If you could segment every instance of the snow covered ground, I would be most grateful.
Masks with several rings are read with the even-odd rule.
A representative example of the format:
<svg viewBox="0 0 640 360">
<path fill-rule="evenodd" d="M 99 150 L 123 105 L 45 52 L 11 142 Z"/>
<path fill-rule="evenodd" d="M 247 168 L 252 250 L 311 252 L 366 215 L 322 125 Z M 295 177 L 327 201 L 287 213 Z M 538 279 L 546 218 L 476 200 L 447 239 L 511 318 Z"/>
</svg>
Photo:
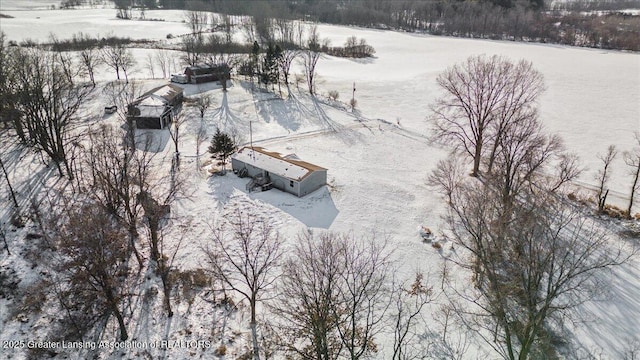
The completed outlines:
<svg viewBox="0 0 640 360">
<path fill-rule="evenodd" d="M 426 186 L 425 180 L 435 163 L 446 155 L 446 151 L 429 143 L 428 107 L 439 93 L 434 78 L 449 66 L 476 54 L 501 55 L 514 59 L 527 58 L 544 76 L 547 89 L 540 101 L 541 117 L 548 130 L 563 136 L 568 149 L 578 154 L 587 170 L 581 180 L 586 185 L 595 184 L 593 177 L 598 167 L 597 153 L 603 153 L 611 143 L 623 151 L 635 145 L 632 132 L 640 129 L 640 58 L 638 54 L 550 45 L 453 38 L 335 26 L 319 25 L 319 35 L 340 46 L 350 36 L 362 37 L 377 50 L 373 59 L 357 60 L 323 56 L 317 65 L 319 98 L 309 98 L 302 84 L 299 92 L 293 84 L 292 96 L 282 99 L 269 92 L 259 90 L 253 91 L 250 83 L 235 78 L 226 94 L 212 84 L 185 85 L 185 96 L 205 93 L 213 95 L 214 104 L 204 117 L 210 136 L 217 125 L 224 130 L 238 129 L 248 142 L 250 121 L 255 144 L 283 154 L 295 153 L 300 158 L 328 169 L 329 185 L 301 199 L 276 190 L 248 194 L 245 190 L 246 180 L 231 175 L 207 177 L 195 168 L 195 129 L 198 119 L 194 116 L 187 125 L 181 150 L 183 170 L 191 173 L 192 197 L 180 201 L 172 212 L 177 218 L 192 219 L 187 242 L 182 247 L 175 261 L 181 270 L 198 268 L 202 259 L 201 246 L 207 242 L 207 224 L 233 209 L 248 208 L 270 218 L 284 236 L 292 237 L 307 227 L 333 230 L 366 236 L 373 231 L 389 236 L 404 275 L 420 268 L 436 281 L 443 260 L 437 250 L 421 242 L 419 231 L 422 224 L 439 231 L 444 205 L 439 196 Z M 149 11 L 146 18 L 163 18 L 164 22 L 116 20 L 114 9 L 50 10 L 24 9 L 23 2 L 1 0 L 0 12 L 14 17 L 0 19 L 0 27 L 10 40 L 34 39 L 45 41 L 51 31 L 61 39 L 79 31 L 92 34 L 112 34 L 134 38 L 165 39 L 167 34 L 186 33 L 181 11 Z M 575 334 L 576 347 L 595 354 L 601 352 L 604 358 L 616 359 L 640 335 L 640 284 L 640 259 L 635 258 L 611 274 L 611 286 L 603 298 L 586 304 L 578 310 L 584 321 L 568 326 L 567 331 Z M 130 320 L 131 335 L 141 342 L 159 339 L 201 339 L 210 335 L 210 328 L 220 314 L 209 314 L 206 302 L 197 300 L 193 305 L 177 305 L 177 317 L 168 323 L 160 318 L 160 308 L 147 311 L 148 316 Z M 619 159 L 613 166 L 611 202 L 624 206 L 631 180 Z M 33 325 L 12 320 L 0 325 L 0 340 L 25 338 L 34 332 Z M 214 358 L 211 350 L 175 348 L 153 357 L 180 358 L 191 356 Z M 146 79 L 152 77 L 143 62 L 149 49 L 134 49 L 139 62 L 131 77 Z M 496 357 L 474 341 L 465 358 Z M 247 316 L 241 311 L 230 327 L 234 331 L 247 332 Z M 98 96 L 90 106 L 98 115 L 107 102 Z M 357 111 L 352 113 L 346 104 L 351 97 L 355 82 Z M 339 102 L 328 101 L 324 95 L 333 90 L 340 92 Z M 114 74 L 103 68 L 97 79 L 114 80 Z M 161 155 L 170 158 L 173 146 L 166 142 Z M 11 264 L 17 260 L 2 253 L 2 265 Z M 388 350 L 389 340 L 383 337 L 381 359 Z M 162 81 L 145 80 L 148 89 Z M 0 318 L 5 322 L 8 316 L 3 309 Z M 438 311 L 434 305 L 427 317 Z M 129 359 L 138 356 L 128 352 Z M 100 121 L 116 121 L 111 117 Z"/>
</svg>

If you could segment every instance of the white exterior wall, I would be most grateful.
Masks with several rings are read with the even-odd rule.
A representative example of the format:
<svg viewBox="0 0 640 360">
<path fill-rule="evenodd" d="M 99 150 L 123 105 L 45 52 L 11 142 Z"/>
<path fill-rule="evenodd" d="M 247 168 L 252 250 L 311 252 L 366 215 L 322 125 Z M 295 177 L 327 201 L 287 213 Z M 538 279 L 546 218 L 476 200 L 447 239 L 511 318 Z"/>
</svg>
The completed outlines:
<svg viewBox="0 0 640 360">
<path fill-rule="evenodd" d="M 271 180 L 272 186 L 282 191 L 290 193 L 299 197 L 302 197 L 312 192 L 325 185 L 327 181 L 327 170 L 319 170 L 313 171 L 300 182 L 286 178 L 276 174 L 270 173 L 265 170 L 244 162 L 235 158 L 232 158 L 232 169 L 238 172 L 246 167 L 248 176 L 253 177 L 264 174 L 268 174 Z"/>
<path fill-rule="evenodd" d="M 301 181 L 298 197 L 302 197 L 312 192 L 323 186 L 327 183 L 327 170 L 316 170 L 311 173 Z"/>
</svg>

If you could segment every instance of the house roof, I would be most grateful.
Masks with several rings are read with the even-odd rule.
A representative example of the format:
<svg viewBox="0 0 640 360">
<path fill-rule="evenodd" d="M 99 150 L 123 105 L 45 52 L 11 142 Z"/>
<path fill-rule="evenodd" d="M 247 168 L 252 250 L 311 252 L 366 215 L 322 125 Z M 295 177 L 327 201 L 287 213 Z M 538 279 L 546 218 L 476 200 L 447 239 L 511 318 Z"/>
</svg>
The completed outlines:
<svg viewBox="0 0 640 360">
<path fill-rule="evenodd" d="M 160 98 L 164 100 L 168 103 L 172 102 L 176 97 L 181 96 L 183 92 L 182 88 L 176 85 L 172 84 L 167 84 L 155 88 L 145 93 L 137 99 L 136 103 L 141 103 L 146 99 L 150 97 Z"/>
<path fill-rule="evenodd" d="M 291 159 L 290 156 L 286 157 L 277 152 L 271 152 L 259 147 L 244 147 L 231 157 L 274 174 L 296 181 L 300 181 L 310 174 L 316 171 L 326 171 L 327 169 L 321 167 L 304 161 Z"/>
<path fill-rule="evenodd" d="M 171 111 L 163 106 L 152 106 L 142 105 L 137 107 L 139 111 L 139 115 L 136 116 L 141 117 L 148 117 L 159 118 L 166 112 Z"/>
<path fill-rule="evenodd" d="M 210 65 L 202 65 L 190 66 L 185 69 L 185 74 L 188 69 L 194 75 L 202 75 L 215 74 L 221 72 L 227 72 L 230 70 L 229 66 L 225 63 L 220 63 L 208 66 Z"/>
<path fill-rule="evenodd" d="M 167 104 L 167 100 L 159 96 L 153 94 L 141 99 L 138 103 L 139 106 L 152 106 L 163 107 Z"/>
</svg>

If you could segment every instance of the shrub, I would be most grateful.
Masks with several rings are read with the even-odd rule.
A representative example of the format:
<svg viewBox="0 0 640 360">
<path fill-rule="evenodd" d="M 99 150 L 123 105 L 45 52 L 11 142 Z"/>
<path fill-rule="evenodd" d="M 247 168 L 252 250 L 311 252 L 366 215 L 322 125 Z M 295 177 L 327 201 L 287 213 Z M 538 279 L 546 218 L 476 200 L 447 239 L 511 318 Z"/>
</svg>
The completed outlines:
<svg viewBox="0 0 640 360">
<path fill-rule="evenodd" d="M 626 210 L 621 209 L 618 207 L 614 205 L 606 204 L 604 210 L 604 214 L 612 218 L 619 219 L 624 219 L 628 218 L 628 214 Z"/>
<path fill-rule="evenodd" d="M 215 350 L 214 355 L 217 356 L 225 356 L 227 352 L 227 349 L 225 345 L 223 344 L 222 344 Z"/>
<path fill-rule="evenodd" d="M 334 90 L 330 91 L 329 90 L 328 96 L 330 100 L 336 101 L 338 99 L 339 95 L 338 91 Z"/>
</svg>

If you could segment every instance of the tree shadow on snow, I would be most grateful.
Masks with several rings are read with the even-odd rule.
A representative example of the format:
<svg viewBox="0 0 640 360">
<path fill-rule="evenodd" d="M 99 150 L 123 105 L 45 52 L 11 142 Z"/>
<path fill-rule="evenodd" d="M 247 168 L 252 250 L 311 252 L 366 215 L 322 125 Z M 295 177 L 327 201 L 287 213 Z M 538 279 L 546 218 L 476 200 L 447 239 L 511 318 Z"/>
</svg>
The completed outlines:
<svg viewBox="0 0 640 360">
<path fill-rule="evenodd" d="M 219 108 L 215 109 L 211 116 L 211 117 L 217 125 L 216 125 L 220 130 L 228 133 L 236 131 L 235 132 L 243 134 L 249 132 L 249 121 L 238 116 L 233 112 L 229 105 L 227 92 L 223 92 L 221 104 Z"/>
<path fill-rule="evenodd" d="M 305 118 L 304 114 L 301 110 L 298 103 L 294 101 L 291 97 L 284 99 L 274 97 L 256 101 L 256 109 L 260 118 L 264 120 L 267 123 L 276 123 L 291 133 L 299 130 Z"/>
<path fill-rule="evenodd" d="M 136 129 L 135 137 L 136 149 L 143 151 L 155 153 L 160 153 L 164 151 L 168 142 L 169 142 L 170 136 L 169 130 Z"/>
</svg>

